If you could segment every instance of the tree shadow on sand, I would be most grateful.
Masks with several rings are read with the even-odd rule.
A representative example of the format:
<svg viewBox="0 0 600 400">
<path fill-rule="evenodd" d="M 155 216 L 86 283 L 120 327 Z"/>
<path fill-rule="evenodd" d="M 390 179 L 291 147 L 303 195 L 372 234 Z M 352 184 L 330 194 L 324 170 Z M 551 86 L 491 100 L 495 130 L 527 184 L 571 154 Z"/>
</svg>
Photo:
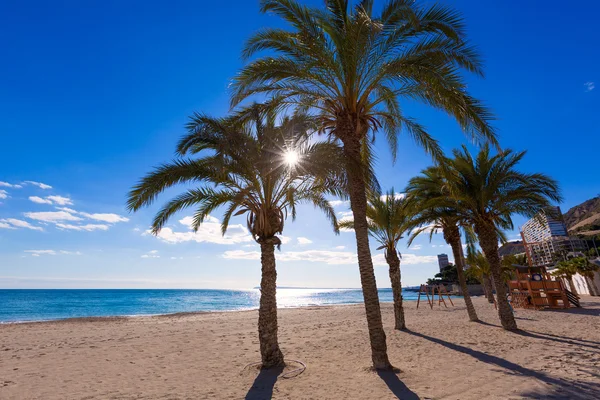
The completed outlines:
<svg viewBox="0 0 600 400">
<path fill-rule="evenodd" d="M 275 367 L 277 368 L 261 369 L 258 375 L 255 379 L 245 398 L 247 400 L 267 400 L 272 398 L 273 394 L 274 386 L 277 381 L 279 375 L 283 372 L 284 368 L 282 367 Z"/>
<path fill-rule="evenodd" d="M 584 347 L 600 351 L 600 342 L 597 342 L 584 339 L 580 339 L 566 336 L 561 336 L 542 332 L 528 331 L 520 329 L 512 333 L 527 337 L 538 339 L 551 341 L 571 345 L 575 345 Z M 482 321 L 478 321 L 478 323 L 483 325 L 500 328 L 502 327 L 499 325 L 493 324 Z"/>
<path fill-rule="evenodd" d="M 499 357 L 495 356 L 460 345 L 412 331 L 406 331 L 410 334 L 438 344 L 448 348 L 471 356 L 482 362 L 504 368 L 504 373 L 512 375 L 517 375 L 534 378 L 549 385 L 548 389 L 544 393 L 540 392 L 536 392 L 524 393 L 525 398 L 570 399 L 588 399 L 600 397 L 600 383 L 595 383 L 559 378 L 554 378 L 542 372 L 526 368 L 520 365 Z"/>
<path fill-rule="evenodd" d="M 379 376 L 386 384 L 390 390 L 398 399 L 407 400 L 419 400 L 420 398 L 417 394 L 412 391 L 402 382 L 394 371 L 376 371 Z"/>
</svg>

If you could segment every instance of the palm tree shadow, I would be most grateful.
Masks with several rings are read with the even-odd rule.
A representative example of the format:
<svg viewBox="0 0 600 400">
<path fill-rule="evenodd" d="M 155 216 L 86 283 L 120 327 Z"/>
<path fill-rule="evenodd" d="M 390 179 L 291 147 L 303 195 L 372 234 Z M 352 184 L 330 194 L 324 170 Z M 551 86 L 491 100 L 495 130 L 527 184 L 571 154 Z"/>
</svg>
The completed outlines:
<svg viewBox="0 0 600 400">
<path fill-rule="evenodd" d="M 547 397 L 550 398 L 599 398 L 600 394 L 600 384 L 586 382 L 568 379 L 562 379 L 554 378 L 542 372 L 529 369 L 505 359 L 437 338 L 429 336 L 413 331 L 406 331 L 410 334 L 438 344 L 448 348 L 471 356 L 482 362 L 503 368 L 507 374 L 524 376 L 534 378 L 549 385 L 552 389 L 553 395 L 560 397 Z"/>
<path fill-rule="evenodd" d="M 391 391 L 398 399 L 407 400 L 419 400 L 420 398 L 417 394 L 412 391 L 398 378 L 397 374 L 393 371 L 382 371 L 378 370 L 377 373 L 379 376 L 386 384 Z"/>
<path fill-rule="evenodd" d="M 279 375 L 284 371 L 284 367 L 274 367 L 276 368 L 265 369 L 261 369 L 259 373 L 245 397 L 246 400 L 263 400 L 272 399 L 274 387 Z"/>
</svg>

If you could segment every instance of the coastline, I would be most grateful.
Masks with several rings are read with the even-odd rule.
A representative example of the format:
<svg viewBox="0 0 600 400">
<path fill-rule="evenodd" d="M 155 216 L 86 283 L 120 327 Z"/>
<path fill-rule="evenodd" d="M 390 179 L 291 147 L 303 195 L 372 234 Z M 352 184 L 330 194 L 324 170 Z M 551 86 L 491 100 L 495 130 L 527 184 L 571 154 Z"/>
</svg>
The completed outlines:
<svg viewBox="0 0 600 400">
<path fill-rule="evenodd" d="M 304 361 L 308 368 L 301 375 L 291 379 L 269 378 L 254 368 L 243 367 L 260 359 L 256 329 L 257 311 L 192 313 L 123 318 L 76 319 L 24 324 L 5 324 L 0 327 L 0 399 L 164 399 L 168 398 L 187 399 L 298 399 L 433 398 L 437 399 L 598 398 L 600 382 L 596 373 L 600 367 L 600 299 L 582 296 L 584 309 L 543 311 L 517 310 L 520 333 L 508 332 L 500 328 L 496 310 L 482 298 L 473 299 L 482 323 L 470 323 L 462 299 L 455 299 L 455 307 L 416 308 L 413 302 L 405 304 L 408 332 L 393 331 L 393 305 L 382 303 L 382 312 L 390 359 L 400 373 L 378 374 L 371 371 L 367 329 L 362 304 L 290 308 L 279 309 L 279 340 L 286 359 Z"/>
<path fill-rule="evenodd" d="M 188 289 L 140 289 L 136 290 L 120 289 L 81 289 L 77 290 L 67 289 L 36 289 L 34 295 L 31 290 L 0 290 L 0 304 L 4 304 L 0 312 L 0 325 L 19 323 L 27 323 L 89 318 L 144 317 L 182 313 L 215 312 L 229 312 L 253 310 L 258 309 L 259 294 L 256 290 Z M 285 288 L 280 288 L 281 296 L 278 296 L 278 308 L 319 307 L 333 305 L 344 305 L 363 304 L 362 291 L 358 289 Z M 380 289 L 380 302 L 393 302 L 391 289 Z M 404 291 L 404 300 L 408 302 L 416 299 L 415 292 Z"/>
</svg>

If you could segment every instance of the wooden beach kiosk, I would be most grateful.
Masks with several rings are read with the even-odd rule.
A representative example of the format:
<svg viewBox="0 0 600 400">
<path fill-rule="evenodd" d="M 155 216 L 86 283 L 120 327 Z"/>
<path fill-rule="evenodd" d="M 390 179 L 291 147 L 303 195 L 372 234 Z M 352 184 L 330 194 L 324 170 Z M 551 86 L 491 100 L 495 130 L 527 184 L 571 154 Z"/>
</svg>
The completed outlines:
<svg viewBox="0 0 600 400">
<path fill-rule="evenodd" d="M 565 288 L 561 280 L 553 280 L 544 267 L 538 267 L 514 265 L 515 269 L 516 280 L 508 281 L 509 291 L 512 299 L 511 304 L 516 308 L 542 309 L 543 308 L 569 308 L 571 303 L 579 307 L 579 298 Z"/>
</svg>

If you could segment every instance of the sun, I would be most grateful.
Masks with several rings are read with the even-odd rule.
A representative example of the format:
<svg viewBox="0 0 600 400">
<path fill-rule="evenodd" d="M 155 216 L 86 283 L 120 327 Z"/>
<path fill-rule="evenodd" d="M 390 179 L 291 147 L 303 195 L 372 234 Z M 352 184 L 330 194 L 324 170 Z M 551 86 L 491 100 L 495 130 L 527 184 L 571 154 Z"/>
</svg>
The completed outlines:
<svg viewBox="0 0 600 400">
<path fill-rule="evenodd" d="M 295 151 L 291 150 L 284 152 L 284 159 L 286 163 L 290 166 L 293 166 L 298 163 L 299 159 L 299 154 Z"/>
</svg>

